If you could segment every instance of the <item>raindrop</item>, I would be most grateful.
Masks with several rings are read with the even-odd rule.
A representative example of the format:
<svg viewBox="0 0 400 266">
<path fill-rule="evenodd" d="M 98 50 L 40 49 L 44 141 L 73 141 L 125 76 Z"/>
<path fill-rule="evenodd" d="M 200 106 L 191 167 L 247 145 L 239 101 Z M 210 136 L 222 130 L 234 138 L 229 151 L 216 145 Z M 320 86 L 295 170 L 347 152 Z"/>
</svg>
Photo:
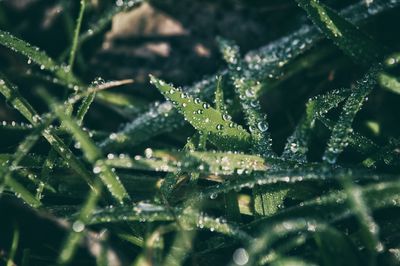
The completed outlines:
<svg viewBox="0 0 400 266">
<path fill-rule="evenodd" d="M 95 174 L 99 174 L 101 172 L 101 168 L 99 166 L 95 166 L 93 169 L 93 173 Z"/>
<path fill-rule="evenodd" d="M 233 254 L 233 260 L 236 265 L 243 265 L 247 264 L 249 260 L 249 256 L 247 252 L 244 248 L 240 248 L 236 250 L 235 251 Z"/>
<path fill-rule="evenodd" d="M 218 195 L 216 193 L 212 193 L 210 196 L 210 200 L 211 198 L 212 200 L 217 198 Z"/>
<path fill-rule="evenodd" d="M 150 148 L 146 148 L 144 154 L 145 152 L 145 156 L 148 160 L 149 159 L 153 156 L 153 150 Z"/>
<path fill-rule="evenodd" d="M 85 228 L 85 227 L 84 223 L 79 220 L 78 220 L 74 222 L 72 226 L 73 231 L 78 232 L 76 233 L 82 232 Z"/>
<path fill-rule="evenodd" d="M 267 131 L 268 129 L 268 125 L 266 123 L 259 121 L 261 122 L 258 122 L 257 126 L 260 131 L 263 132 Z"/>
</svg>

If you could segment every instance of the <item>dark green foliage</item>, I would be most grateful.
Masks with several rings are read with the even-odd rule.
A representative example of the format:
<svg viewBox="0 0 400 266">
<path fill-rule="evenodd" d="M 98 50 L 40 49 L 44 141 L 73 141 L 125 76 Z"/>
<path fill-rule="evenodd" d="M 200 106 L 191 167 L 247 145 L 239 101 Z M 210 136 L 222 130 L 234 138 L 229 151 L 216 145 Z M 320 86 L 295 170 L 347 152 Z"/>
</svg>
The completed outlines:
<svg viewBox="0 0 400 266">
<path fill-rule="evenodd" d="M 6 58 L 0 68 L 0 91 L 4 103 L 0 107 L 0 116 L 16 120 L 0 122 L 0 264 L 15 265 L 351 265 L 398 265 L 400 261 L 399 231 L 400 185 L 399 97 L 399 37 L 393 34 L 399 16 L 400 0 L 334 2 L 311 0 L 282 1 L 267 3 L 260 1 L 219 1 L 224 12 L 231 8 L 251 6 L 261 12 L 283 8 L 287 18 L 285 23 L 274 16 L 265 21 L 279 23 L 265 46 L 241 55 L 239 45 L 223 36 L 213 36 L 212 47 L 219 47 L 218 61 L 224 68 L 192 86 L 181 88 L 165 81 L 174 78 L 154 70 L 149 79 L 141 72 L 134 84 L 132 79 L 106 81 L 97 77 L 101 72 L 93 58 L 122 41 L 105 33 L 112 19 L 123 11 L 148 12 L 154 20 L 184 12 L 168 1 L 119 0 L 115 2 L 82 0 L 75 3 L 55 1 L 64 11 L 61 25 L 70 43 L 63 45 L 58 40 L 42 51 L 18 36 L 23 36 L 3 11 L 10 7 L 0 1 L 0 24 L 8 30 L 0 30 L 0 58 Z M 168 56 L 158 49 L 178 36 L 151 36 L 130 40 L 134 44 L 156 39 L 157 45 L 141 47 L 140 53 L 156 52 L 166 57 L 153 59 L 159 64 Z M 215 55 L 196 41 L 193 50 L 201 57 L 210 57 L 216 65 Z M 110 59 L 110 73 L 119 74 L 113 69 L 124 60 Z M 185 31 L 182 36 L 193 38 L 201 34 L 197 31 Z M 205 1 L 200 4 L 207 11 L 218 2 Z M 245 42 L 243 50 L 255 46 Z M 140 62 L 131 68 L 146 67 Z"/>
</svg>

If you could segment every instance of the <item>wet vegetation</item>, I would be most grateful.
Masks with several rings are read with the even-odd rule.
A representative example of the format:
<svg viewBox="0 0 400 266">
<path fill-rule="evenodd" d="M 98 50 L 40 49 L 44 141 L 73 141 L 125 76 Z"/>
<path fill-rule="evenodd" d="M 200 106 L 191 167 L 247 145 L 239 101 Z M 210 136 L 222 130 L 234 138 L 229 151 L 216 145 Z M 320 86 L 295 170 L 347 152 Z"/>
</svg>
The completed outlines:
<svg viewBox="0 0 400 266">
<path fill-rule="evenodd" d="M 400 40 L 398 32 L 400 0 L 319 1 L 315 0 L 262 1 L 146 1 L 142 0 L 14 1 L 0 1 L 0 117 L 0 265 L 339 265 L 400 265 L 400 163 L 399 62 Z"/>
</svg>

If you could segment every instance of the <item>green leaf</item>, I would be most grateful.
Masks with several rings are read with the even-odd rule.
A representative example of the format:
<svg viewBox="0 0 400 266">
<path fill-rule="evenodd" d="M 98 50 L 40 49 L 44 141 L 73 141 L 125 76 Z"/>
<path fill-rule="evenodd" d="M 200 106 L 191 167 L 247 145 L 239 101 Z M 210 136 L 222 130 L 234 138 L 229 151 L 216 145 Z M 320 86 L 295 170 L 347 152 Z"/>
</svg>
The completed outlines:
<svg viewBox="0 0 400 266">
<path fill-rule="evenodd" d="M 83 17 L 86 7 L 86 0 L 81 0 L 80 3 L 80 9 L 78 17 L 76 22 L 76 26 L 74 32 L 74 34 L 72 42 L 72 46 L 71 48 L 68 66 L 70 71 L 72 71 L 76 55 L 76 53 L 78 49 L 78 40 L 81 28 Z"/>
<path fill-rule="evenodd" d="M 359 30 L 356 26 L 342 17 L 337 13 L 335 11 L 316 0 L 295 0 L 308 14 L 310 18 L 317 27 L 341 49 L 345 53 L 353 59 L 357 63 L 362 63 L 368 66 L 372 63 L 380 61 L 384 55 L 384 50 L 370 38 Z"/>
<path fill-rule="evenodd" d="M 250 143 L 250 134 L 243 129 L 242 127 L 231 121 L 229 116 L 221 114 L 220 112 L 213 108 L 207 103 L 202 101 L 198 98 L 194 98 L 182 91 L 152 76 L 151 77 L 151 81 L 167 99 L 171 101 L 174 105 L 184 116 L 191 125 L 202 134 L 208 134 L 208 138 L 215 145 L 223 149 L 244 149 L 248 147 Z"/>
<path fill-rule="evenodd" d="M 348 203 L 354 213 L 360 224 L 361 230 L 362 239 L 366 248 L 371 252 L 369 252 L 368 265 L 376 265 L 376 255 L 384 249 L 383 243 L 379 240 L 379 225 L 375 222 L 370 209 L 365 200 L 362 189 L 351 180 L 351 173 L 350 173 L 342 178 L 341 179 L 344 190 L 347 195 Z"/>
</svg>

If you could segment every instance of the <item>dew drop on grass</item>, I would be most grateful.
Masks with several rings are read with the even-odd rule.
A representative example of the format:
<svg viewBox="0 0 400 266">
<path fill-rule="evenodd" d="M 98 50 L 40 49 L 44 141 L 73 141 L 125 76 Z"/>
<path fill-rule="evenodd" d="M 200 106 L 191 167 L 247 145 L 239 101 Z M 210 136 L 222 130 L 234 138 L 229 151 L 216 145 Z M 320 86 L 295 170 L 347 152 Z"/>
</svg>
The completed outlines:
<svg viewBox="0 0 400 266">
<path fill-rule="evenodd" d="M 265 123 L 261 121 L 257 123 L 257 125 L 258 129 L 262 132 L 264 132 L 268 130 L 268 125 Z"/>
<path fill-rule="evenodd" d="M 149 159 L 153 156 L 153 150 L 150 148 L 146 148 L 144 154 L 145 152 L 145 156 L 148 160 Z"/>
<path fill-rule="evenodd" d="M 222 118 L 224 121 L 228 121 L 231 120 L 231 116 L 227 114 L 223 114 L 222 117 Z"/>
<path fill-rule="evenodd" d="M 240 249 L 236 249 L 233 254 L 233 262 L 237 265 L 246 265 L 249 260 L 249 256 L 247 252 L 244 248 L 238 248 Z"/>
<path fill-rule="evenodd" d="M 93 169 L 93 173 L 95 174 L 99 174 L 101 172 L 101 168 L 99 166 L 95 166 Z"/>
<path fill-rule="evenodd" d="M 85 228 L 85 227 L 84 223 L 79 220 L 78 220 L 74 222 L 72 226 L 73 231 L 78 233 L 83 231 Z"/>
<path fill-rule="evenodd" d="M 291 143 L 290 148 L 290 150 L 294 153 L 296 153 L 298 150 L 298 145 L 295 143 Z"/>
</svg>

